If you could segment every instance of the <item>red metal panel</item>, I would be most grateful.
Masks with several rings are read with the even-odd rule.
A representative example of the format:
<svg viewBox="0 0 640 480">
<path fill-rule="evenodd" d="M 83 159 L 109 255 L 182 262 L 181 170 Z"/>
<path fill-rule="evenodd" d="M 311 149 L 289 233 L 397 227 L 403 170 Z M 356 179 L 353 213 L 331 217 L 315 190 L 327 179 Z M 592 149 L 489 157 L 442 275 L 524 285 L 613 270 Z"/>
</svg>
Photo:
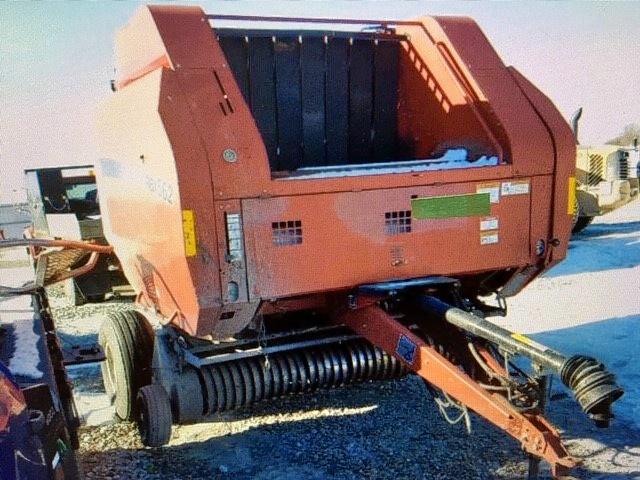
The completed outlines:
<svg viewBox="0 0 640 480">
<path fill-rule="evenodd" d="M 272 298 L 349 287 L 365 283 L 438 274 L 457 274 L 525 265 L 529 262 L 529 194 L 504 196 L 499 203 L 491 204 L 491 216 L 497 223 L 497 230 L 486 226 L 481 230 L 482 217 L 469 217 L 428 220 L 411 219 L 411 232 L 391 235 L 385 232 L 385 212 L 411 211 L 411 196 L 421 197 L 475 193 L 480 184 L 468 183 L 435 187 L 420 187 L 385 190 L 242 200 L 251 297 Z M 273 223 L 301 221 L 302 239 L 300 244 L 274 245 Z M 498 243 L 481 245 L 481 235 L 493 233 L 498 235 Z"/>
<path fill-rule="evenodd" d="M 476 23 L 472 19 L 453 17 L 436 17 L 437 21 L 455 47 L 465 65 L 486 96 L 486 107 L 497 117 L 509 140 L 510 161 L 514 164 L 514 175 L 522 175 L 547 174 L 553 171 L 555 159 L 553 145 L 546 127 L 530 104 Z"/>
<path fill-rule="evenodd" d="M 264 143 L 205 14 L 197 7 L 144 7 L 119 37 L 119 63 L 125 66 L 119 96 L 140 84 L 154 86 L 144 80 L 162 69 L 161 87 L 148 96 L 159 113 L 171 151 L 160 154 L 162 171 L 175 171 L 175 193 L 179 203 L 170 208 L 155 200 L 131 198 L 114 189 L 105 201 L 123 236 L 113 239 L 117 254 L 125 258 L 125 269 L 139 290 L 145 290 L 145 281 L 134 253 L 142 256 L 162 278 L 163 289 L 155 302 L 161 313 L 192 334 L 202 336 L 213 332 L 228 301 L 225 282 L 248 274 L 249 296 L 254 300 L 336 289 L 373 281 L 438 274 L 461 275 L 540 262 L 532 253 L 537 237 L 561 242 L 539 267 L 564 257 L 569 226 L 566 212 L 567 178 L 574 163 L 568 128 L 551 103 L 516 72 L 508 72 L 474 22 L 467 19 L 424 18 L 399 24 L 397 33 L 409 35 L 400 69 L 399 133 L 419 156 L 428 156 L 452 146 L 464 146 L 477 153 L 495 153 L 507 162 L 494 167 L 309 180 L 272 178 Z M 411 233 L 391 236 L 384 233 L 384 212 L 409 210 L 410 196 L 476 192 L 479 183 L 507 181 L 516 177 L 530 181 L 531 194 L 507 196 L 492 206 L 492 214 L 499 217 L 499 244 L 479 245 L 478 218 L 414 222 Z M 247 248 L 247 272 L 230 269 L 225 259 L 224 212 L 242 208 Z M 272 222 L 302 221 L 303 244 L 277 247 L 272 243 Z M 141 136 L 142 126 L 133 126 L 126 139 L 114 139 L 129 144 L 125 161 L 135 164 L 146 151 L 155 149 L 155 137 Z M 181 237 L 180 209 L 194 210 L 198 249 L 195 257 L 186 257 Z M 131 114 L 122 104 L 111 112 L 114 122 Z M 531 200 L 553 196 L 554 221 L 545 203 Z M 241 290 L 241 304 L 247 295 Z"/>
<path fill-rule="evenodd" d="M 555 245 L 552 251 L 550 267 L 565 258 L 571 233 L 573 217 L 568 208 L 569 194 L 569 177 L 575 176 L 576 166 L 576 145 L 572 130 L 553 103 L 522 75 L 514 68 L 510 66 L 510 71 L 544 123 L 553 142 L 555 163 L 553 186 L 552 208 L 549 213 L 552 220 L 552 226 L 549 237 Z"/>
<path fill-rule="evenodd" d="M 540 240 L 545 241 L 545 248 L 549 248 L 548 244 L 549 240 L 550 224 L 549 212 L 552 206 L 552 180 L 551 175 L 531 178 L 531 220 L 530 241 L 531 263 L 533 264 L 541 262 L 547 257 L 546 252 L 542 258 L 535 253 L 536 243 Z"/>
</svg>

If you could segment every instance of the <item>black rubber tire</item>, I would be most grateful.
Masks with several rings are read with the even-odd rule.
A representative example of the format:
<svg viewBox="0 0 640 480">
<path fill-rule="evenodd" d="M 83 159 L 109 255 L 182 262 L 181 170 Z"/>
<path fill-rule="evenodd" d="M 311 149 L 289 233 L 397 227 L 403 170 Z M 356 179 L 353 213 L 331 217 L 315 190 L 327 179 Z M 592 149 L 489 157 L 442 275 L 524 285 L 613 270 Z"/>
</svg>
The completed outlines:
<svg viewBox="0 0 640 480">
<path fill-rule="evenodd" d="M 587 216 L 583 214 L 584 208 L 581 204 L 578 198 L 576 209 L 574 216 L 572 228 L 572 233 L 575 234 L 580 232 L 584 229 L 594 220 L 594 216 Z"/>
<path fill-rule="evenodd" d="M 62 461 L 62 469 L 64 476 L 64 480 L 82 480 L 83 478 L 77 458 L 75 451 L 69 450 Z"/>
<path fill-rule="evenodd" d="M 110 314 L 101 327 L 98 338 L 105 355 L 105 360 L 101 365 L 103 381 L 106 392 L 110 396 L 115 407 L 116 416 L 122 420 L 133 420 L 135 416 L 135 408 L 137 392 L 142 387 L 151 383 L 151 364 L 153 353 L 154 335 L 150 324 L 140 312 L 132 310 Z"/>
<path fill-rule="evenodd" d="M 136 405 L 136 420 L 143 444 L 149 447 L 160 447 L 168 443 L 171 437 L 172 417 L 171 407 L 169 398 L 166 392 L 162 386 L 157 384 L 152 384 L 143 387 L 138 391 Z"/>
<path fill-rule="evenodd" d="M 577 220 L 576 220 L 572 230 L 572 233 L 578 233 L 585 229 L 594 219 L 594 217 L 584 216 L 578 216 Z"/>
</svg>

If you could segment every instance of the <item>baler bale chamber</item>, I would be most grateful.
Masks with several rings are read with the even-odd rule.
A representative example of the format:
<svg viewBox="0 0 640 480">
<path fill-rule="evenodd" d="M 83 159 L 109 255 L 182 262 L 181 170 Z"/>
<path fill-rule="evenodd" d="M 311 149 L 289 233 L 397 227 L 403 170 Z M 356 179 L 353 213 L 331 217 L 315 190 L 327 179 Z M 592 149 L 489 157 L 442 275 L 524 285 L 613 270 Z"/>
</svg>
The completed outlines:
<svg viewBox="0 0 640 480">
<path fill-rule="evenodd" d="M 609 423 L 611 403 L 623 393 L 601 364 L 587 357 L 565 357 L 486 321 L 483 317 L 505 314 L 504 300 L 565 257 L 572 222 L 575 149 L 572 132 L 553 104 L 514 68 L 505 66 L 473 20 L 455 17 L 425 17 L 408 21 L 268 18 L 207 15 L 195 7 L 143 7 L 117 37 L 118 81 L 99 118 L 103 154 L 97 173 L 105 231 L 144 309 L 111 316 L 99 334 L 107 357 L 102 373 L 120 418 L 138 418 L 145 443 L 156 446 L 168 442 L 172 423 L 186 423 L 277 396 L 416 373 L 426 380 L 441 409 L 452 408 L 468 421 L 468 410 L 477 412 L 518 440 L 532 458 L 548 460 L 557 474 L 573 465 L 556 432 L 543 417 L 545 373 L 559 373 L 583 407 L 601 426 Z M 538 376 L 524 374 L 509 362 L 515 354 L 531 358 Z M 151 316 L 162 325 L 152 330 Z M 493 293 L 498 302 L 484 301 Z"/>
</svg>

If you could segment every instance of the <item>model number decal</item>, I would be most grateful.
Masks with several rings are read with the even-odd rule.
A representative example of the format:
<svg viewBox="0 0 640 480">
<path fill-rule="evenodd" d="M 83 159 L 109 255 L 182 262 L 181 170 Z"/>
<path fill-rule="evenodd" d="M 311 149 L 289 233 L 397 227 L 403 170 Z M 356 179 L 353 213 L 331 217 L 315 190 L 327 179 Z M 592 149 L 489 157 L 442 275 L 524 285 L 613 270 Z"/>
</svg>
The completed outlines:
<svg viewBox="0 0 640 480">
<path fill-rule="evenodd" d="M 173 185 L 169 182 L 160 178 L 149 175 L 145 171 L 134 165 L 128 165 L 123 170 L 123 166 L 120 162 L 110 159 L 102 159 L 100 163 L 102 174 L 106 177 L 114 178 L 129 183 L 134 183 L 143 185 L 147 190 L 167 203 L 173 205 L 175 200 Z"/>
<path fill-rule="evenodd" d="M 146 186 L 149 191 L 157 196 L 167 203 L 172 204 L 174 203 L 173 198 L 173 189 L 171 185 L 167 182 L 157 178 L 155 178 L 145 174 L 145 182 Z"/>
<path fill-rule="evenodd" d="M 497 231 L 493 231 L 495 232 L 487 232 L 481 233 L 480 238 L 480 244 L 482 245 L 486 245 L 497 244 L 499 241 L 499 235 Z"/>
</svg>

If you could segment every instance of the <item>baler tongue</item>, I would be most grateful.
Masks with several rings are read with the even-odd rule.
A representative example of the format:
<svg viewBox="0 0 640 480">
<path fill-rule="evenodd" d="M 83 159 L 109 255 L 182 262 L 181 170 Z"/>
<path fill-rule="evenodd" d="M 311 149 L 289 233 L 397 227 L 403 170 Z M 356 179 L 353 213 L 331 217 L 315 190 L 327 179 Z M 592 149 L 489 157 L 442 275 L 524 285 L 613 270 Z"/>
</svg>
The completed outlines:
<svg viewBox="0 0 640 480">
<path fill-rule="evenodd" d="M 595 359 L 584 355 L 565 356 L 520 334 L 509 331 L 469 312 L 451 306 L 432 296 L 425 295 L 419 298 L 419 305 L 425 313 L 434 315 L 471 334 L 491 342 L 511 353 L 526 356 L 539 366 L 544 367 L 558 375 L 566 386 L 571 389 L 584 412 L 592 418 L 598 427 L 608 427 L 612 417 L 611 404 L 623 396 L 623 390 L 615 383 L 615 376 L 607 371 L 604 365 Z"/>
<path fill-rule="evenodd" d="M 544 418 L 547 389 L 546 372 L 556 373 L 573 392 L 582 409 L 600 426 L 607 426 L 612 415 L 610 405 L 624 393 L 601 363 L 589 357 L 581 356 L 566 357 L 519 334 L 511 332 L 463 309 L 454 307 L 430 295 L 421 294 L 414 285 L 407 284 L 408 290 L 390 293 L 385 284 L 379 291 L 368 287 L 360 290 L 361 296 L 350 296 L 347 310 L 336 315 L 335 321 L 347 326 L 374 344 L 402 361 L 406 366 L 424 379 L 435 394 L 443 396 L 435 401 L 449 423 L 468 418 L 468 410 L 472 410 L 514 437 L 531 456 L 533 466 L 542 458 L 549 462 L 554 476 L 563 475 L 576 464 L 562 445 L 559 434 Z M 521 355 L 530 358 L 537 374 L 534 379 L 509 361 L 511 355 Z M 447 408 L 457 408 L 460 413 L 456 420 L 446 413 Z M 530 470 L 537 471 L 537 465 Z"/>
</svg>

